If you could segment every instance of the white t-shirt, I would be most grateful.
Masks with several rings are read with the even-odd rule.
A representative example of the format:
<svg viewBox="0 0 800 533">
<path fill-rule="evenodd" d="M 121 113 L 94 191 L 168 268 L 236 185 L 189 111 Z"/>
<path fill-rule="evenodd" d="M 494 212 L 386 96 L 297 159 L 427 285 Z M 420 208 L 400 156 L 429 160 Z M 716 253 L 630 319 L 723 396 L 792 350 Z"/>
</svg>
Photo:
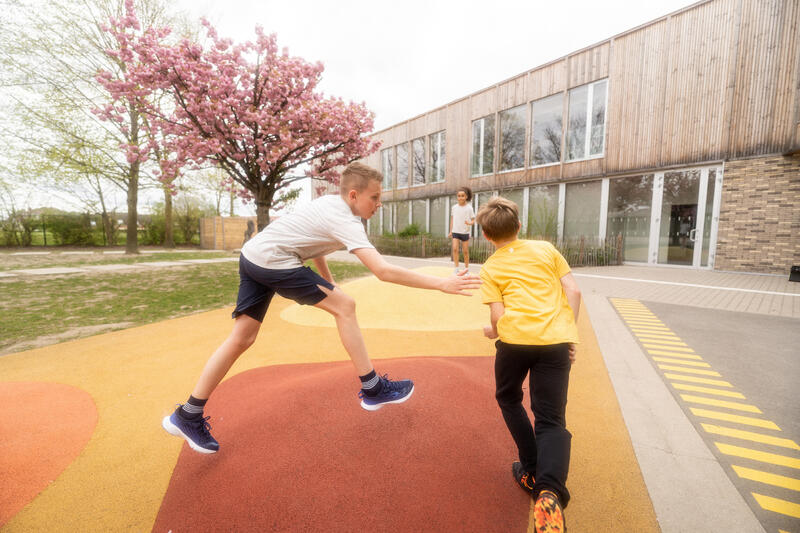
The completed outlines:
<svg viewBox="0 0 800 533">
<path fill-rule="evenodd" d="M 375 248 L 369 241 L 360 217 L 354 215 L 349 206 L 340 195 L 334 194 L 321 197 L 274 221 L 244 244 L 241 250 L 242 255 L 251 262 L 263 268 L 274 269 L 287 269 L 301 267 L 306 260 L 326 255 L 343 247 L 350 251 L 361 248 Z"/>
<path fill-rule="evenodd" d="M 470 232 L 470 227 L 465 223 L 474 218 L 475 214 L 471 204 L 468 203 L 463 206 L 457 204 L 451 207 L 452 225 L 452 233 L 469 234 Z"/>
</svg>

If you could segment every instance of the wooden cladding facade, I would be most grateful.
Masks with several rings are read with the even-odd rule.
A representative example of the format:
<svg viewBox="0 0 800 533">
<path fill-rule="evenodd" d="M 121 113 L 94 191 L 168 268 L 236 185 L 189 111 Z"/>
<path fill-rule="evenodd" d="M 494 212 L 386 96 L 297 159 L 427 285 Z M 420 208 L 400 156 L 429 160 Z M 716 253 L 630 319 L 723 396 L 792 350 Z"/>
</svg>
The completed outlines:
<svg viewBox="0 0 800 533">
<path fill-rule="evenodd" d="M 476 190 L 503 189 L 522 185 L 594 177 L 619 175 L 691 164 L 797 151 L 800 147 L 800 3 L 796 0 L 706 0 L 554 61 L 412 119 L 371 135 L 387 148 L 444 130 L 446 134 L 446 181 L 384 192 L 384 201 L 429 197 L 452 192 L 464 184 Z M 568 90 L 602 79 L 608 79 L 604 155 L 598 158 L 572 162 L 563 162 L 541 167 L 470 177 L 470 155 L 472 143 L 472 121 L 520 105 L 527 105 L 526 164 L 529 160 L 531 101 L 563 92 L 563 124 L 567 124 Z M 381 168 L 380 150 L 364 161 L 377 169 Z"/>
</svg>

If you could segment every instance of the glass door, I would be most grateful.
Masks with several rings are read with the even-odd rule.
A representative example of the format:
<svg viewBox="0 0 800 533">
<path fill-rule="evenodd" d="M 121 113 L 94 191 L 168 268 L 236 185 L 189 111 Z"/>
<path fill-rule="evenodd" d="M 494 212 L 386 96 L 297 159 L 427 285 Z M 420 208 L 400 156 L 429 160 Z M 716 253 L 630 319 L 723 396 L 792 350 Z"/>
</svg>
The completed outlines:
<svg viewBox="0 0 800 533">
<path fill-rule="evenodd" d="M 713 249 L 715 244 L 719 207 L 719 191 L 721 187 L 721 168 L 701 168 L 665 172 L 657 177 L 654 192 L 654 228 L 659 228 L 656 235 L 651 234 L 651 255 L 657 264 L 709 267 L 713 267 Z"/>
</svg>

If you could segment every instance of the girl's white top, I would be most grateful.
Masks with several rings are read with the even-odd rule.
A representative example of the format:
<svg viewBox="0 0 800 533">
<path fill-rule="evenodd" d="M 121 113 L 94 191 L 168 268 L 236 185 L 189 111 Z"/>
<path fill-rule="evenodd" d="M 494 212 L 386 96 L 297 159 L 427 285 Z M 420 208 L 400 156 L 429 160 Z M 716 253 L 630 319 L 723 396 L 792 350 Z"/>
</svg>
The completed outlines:
<svg viewBox="0 0 800 533">
<path fill-rule="evenodd" d="M 274 269 L 287 269 L 301 267 L 306 260 L 326 255 L 334 251 L 345 248 L 350 252 L 360 248 L 375 248 L 369 241 L 361 218 L 353 214 L 349 206 L 339 194 L 333 194 L 320 197 L 288 214 L 277 219 L 244 244 L 241 250 L 242 255 L 251 262 L 263 268 Z"/>
<path fill-rule="evenodd" d="M 465 223 L 475 218 L 475 214 L 471 204 L 468 203 L 463 206 L 456 204 L 451 208 L 452 222 L 452 233 L 469 234 L 470 232 L 470 227 Z"/>
</svg>

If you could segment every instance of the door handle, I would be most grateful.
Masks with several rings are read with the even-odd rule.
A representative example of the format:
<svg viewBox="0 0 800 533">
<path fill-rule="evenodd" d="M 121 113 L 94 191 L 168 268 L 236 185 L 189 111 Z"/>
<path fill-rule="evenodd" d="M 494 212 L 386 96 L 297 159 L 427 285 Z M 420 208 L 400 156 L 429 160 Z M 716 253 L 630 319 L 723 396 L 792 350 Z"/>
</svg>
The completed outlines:
<svg viewBox="0 0 800 533">
<path fill-rule="evenodd" d="M 697 229 L 695 228 L 693 229 L 691 229 L 689 233 L 689 240 L 692 242 L 696 242 L 696 233 Z"/>
</svg>

